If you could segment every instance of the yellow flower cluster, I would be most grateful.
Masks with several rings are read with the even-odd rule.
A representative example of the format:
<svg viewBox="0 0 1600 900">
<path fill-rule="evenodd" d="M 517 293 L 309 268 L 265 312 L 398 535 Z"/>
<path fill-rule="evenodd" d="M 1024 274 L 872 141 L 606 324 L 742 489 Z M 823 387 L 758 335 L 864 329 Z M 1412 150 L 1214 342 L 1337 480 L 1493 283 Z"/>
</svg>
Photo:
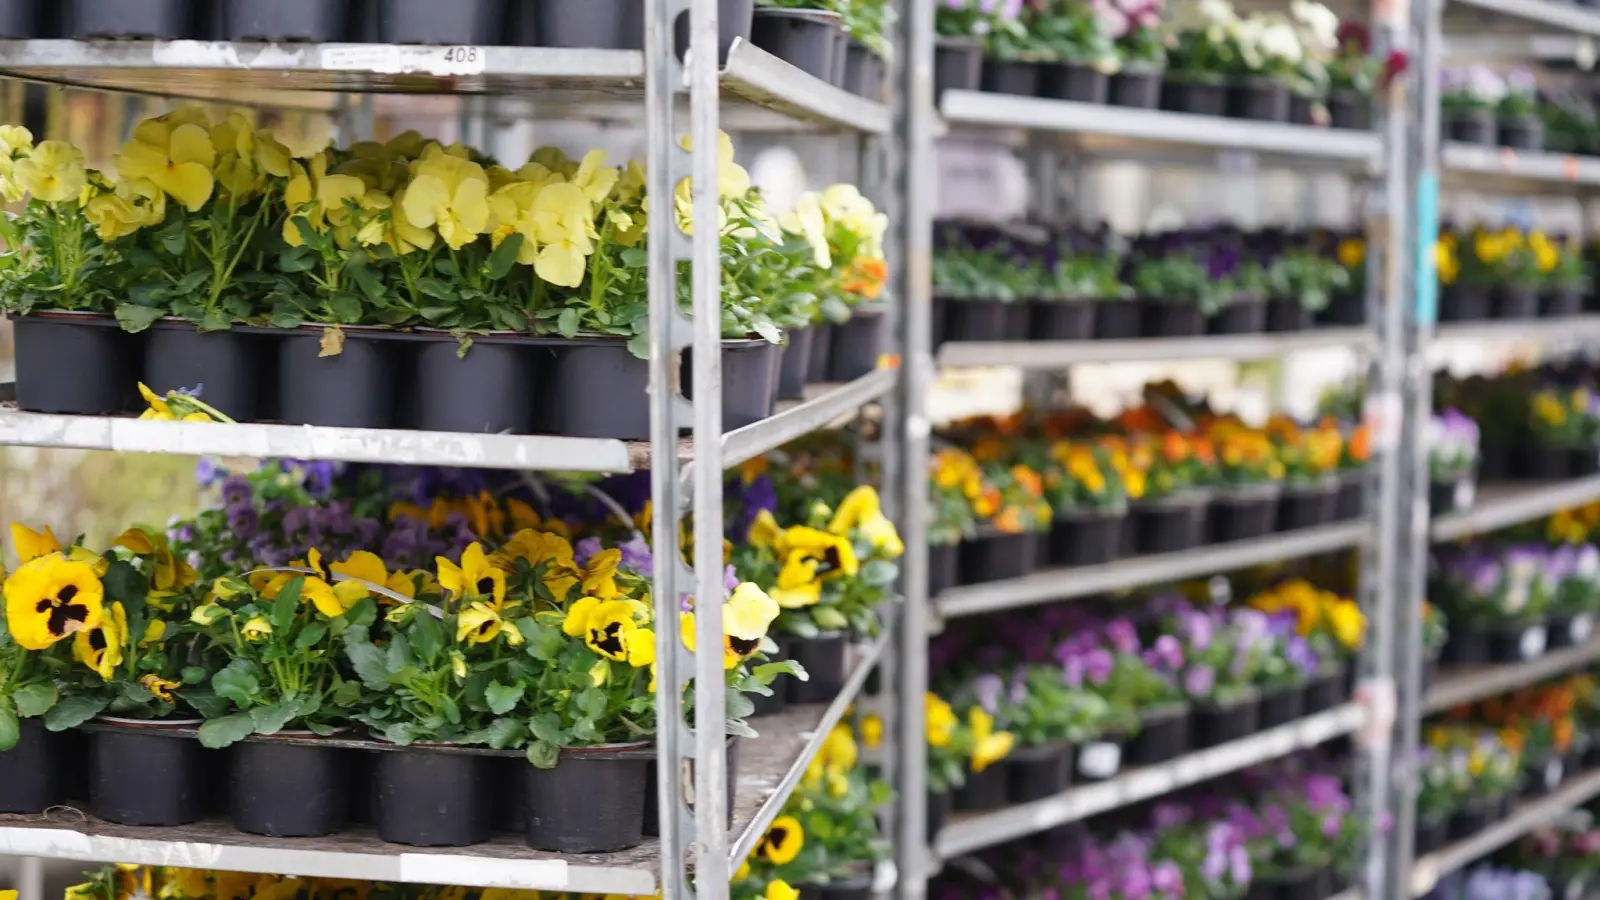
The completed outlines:
<svg viewBox="0 0 1600 900">
<path fill-rule="evenodd" d="M 1592 503 L 1581 506 L 1560 510 L 1551 517 L 1546 524 L 1546 533 L 1549 540 L 1577 544 L 1588 543 L 1600 524 L 1600 503 Z"/>
<path fill-rule="evenodd" d="M 120 864 L 106 868 L 95 880 L 66 888 L 63 900 L 243 900 L 363 900 L 392 893 L 392 886 L 380 882 L 239 872 L 191 868 L 144 866 Z M 555 891 L 427 886 L 405 894 L 413 900 L 649 900 L 660 895 L 602 895 Z M 3 894 L 16 892 L 0 892 L 0 900 L 7 900 Z"/>
<path fill-rule="evenodd" d="M 1447 232 L 1436 237 L 1434 249 L 1434 262 L 1439 281 L 1446 285 L 1454 284 L 1459 276 L 1460 270 L 1460 262 L 1458 252 L 1458 241 L 1455 234 Z"/>
<path fill-rule="evenodd" d="M 1334 592 L 1321 589 L 1302 579 L 1294 579 L 1252 596 L 1248 601 L 1250 606 L 1268 614 L 1291 612 L 1295 614 L 1298 633 L 1304 638 L 1319 633 L 1330 635 L 1345 651 L 1356 651 L 1365 641 L 1366 619 L 1358 604 L 1353 599 L 1341 597 Z"/>
<path fill-rule="evenodd" d="M 780 220 L 784 230 L 803 237 L 811 247 L 815 263 L 822 270 L 838 269 L 840 273 L 839 287 L 846 293 L 870 300 L 879 298 L 887 272 L 882 245 L 888 223 L 887 218 L 852 184 L 835 184 L 819 193 L 806 192 L 799 197 L 795 209 Z"/>
<path fill-rule="evenodd" d="M 829 579 L 853 577 L 859 573 L 861 564 L 852 541 L 853 534 L 865 538 L 876 554 L 892 560 L 903 554 L 904 546 L 891 520 L 883 514 L 876 488 L 864 485 L 851 490 L 828 521 L 826 530 L 803 525 L 781 528 L 770 512 L 764 509 L 757 514 L 746 537 L 752 547 L 773 551 L 781 565 L 771 597 L 781 608 L 798 609 L 812 606 L 821 601 L 824 582 Z"/>
<path fill-rule="evenodd" d="M 45 141 L 35 145 L 30 131 L 22 126 L 0 125 L 0 195 L 10 202 L 17 202 L 28 196 L 51 205 L 79 201 L 87 183 L 88 174 L 83 153 L 68 143 L 60 141 Z"/>
</svg>

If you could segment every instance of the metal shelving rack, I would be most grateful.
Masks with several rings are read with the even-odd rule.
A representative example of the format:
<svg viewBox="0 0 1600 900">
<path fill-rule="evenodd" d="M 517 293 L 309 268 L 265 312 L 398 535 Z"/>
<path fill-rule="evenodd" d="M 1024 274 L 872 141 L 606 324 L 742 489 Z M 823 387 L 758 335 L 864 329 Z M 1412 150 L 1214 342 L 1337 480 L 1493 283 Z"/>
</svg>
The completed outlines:
<svg viewBox="0 0 1600 900">
<path fill-rule="evenodd" d="M 642 121 L 648 137 L 648 191 L 667 198 L 681 179 L 692 178 L 695 221 L 717 222 L 717 130 L 822 132 L 856 139 L 864 192 L 892 210 L 907 203 L 890 195 L 891 182 L 903 192 L 909 176 L 889 169 L 919 158 L 904 137 L 914 121 L 903 101 L 880 103 L 842 91 L 744 42 L 735 43 L 719 66 L 717 0 L 647 0 L 644 51 L 488 47 L 451 55 L 446 48 L 360 44 L 286 45 L 190 41 L 0 41 L 0 78 L 224 103 L 243 92 L 266 91 L 282 106 L 326 109 L 329 92 L 481 95 L 525 118 Z M 914 607 L 886 622 L 882 636 L 852 648 L 853 673 L 832 703 L 799 706 L 756 723 L 764 736 L 741 749 L 741 777 L 729 785 L 723 743 L 724 681 L 720 654 L 689 655 L 671 628 L 658 631 L 660 837 L 628 851 L 570 856 L 533 851 L 511 838 L 447 852 L 385 844 L 359 831 L 331 841 L 257 838 L 211 821 L 178 829 L 119 827 L 74 816 L 0 816 L 0 853 L 60 859 L 174 865 L 358 879 L 619 894 L 661 894 L 664 898 L 727 897 L 731 874 L 779 812 L 829 731 L 857 701 L 890 709 L 897 705 L 863 695 L 870 674 L 919 642 L 925 627 Z M 670 202 L 649 211 L 652 437 L 650 442 L 253 424 L 169 423 L 110 417 L 40 415 L 15 410 L 11 385 L 0 385 L 0 445 L 262 458 L 287 457 L 359 462 L 609 472 L 651 469 L 656 559 L 679 560 L 679 520 L 695 508 L 695 566 L 658 565 L 654 585 L 658 618 L 675 621 L 680 593 L 719 597 L 722 591 L 723 480 L 725 469 L 877 403 L 892 409 L 913 391 L 892 367 L 825 389 L 759 423 L 725 433 L 721 422 L 720 251 L 716 228 L 679 232 Z M 708 603 L 697 618 L 700 647 L 722 644 L 721 605 Z M 675 273 L 682 262 L 693 263 L 693 318 L 679 313 Z M 697 403 L 680 395 L 679 350 L 692 349 Z M 891 475 L 903 428 L 884 428 L 878 446 Z M 689 13 L 690 48 L 682 62 L 674 52 L 674 20 Z M 920 63 L 899 66 L 901 84 L 927 77 L 927 54 Z M 694 727 L 683 722 L 682 693 L 693 679 Z M 899 223 L 904 252 L 915 252 L 919 238 Z M 730 789 L 735 810 L 731 829 L 722 814 Z M 917 266 L 899 256 L 897 279 Z"/>
</svg>

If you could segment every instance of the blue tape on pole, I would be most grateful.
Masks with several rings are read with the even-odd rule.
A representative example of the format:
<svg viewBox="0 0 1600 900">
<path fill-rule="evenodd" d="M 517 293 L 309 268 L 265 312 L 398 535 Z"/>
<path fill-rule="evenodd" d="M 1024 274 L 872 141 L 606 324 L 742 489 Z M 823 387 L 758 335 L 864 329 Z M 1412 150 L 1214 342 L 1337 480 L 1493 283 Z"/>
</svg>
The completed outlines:
<svg viewBox="0 0 1600 900">
<path fill-rule="evenodd" d="M 1438 208 L 1439 182 L 1437 173 L 1427 171 L 1420 176 L 1417 187 L 1416 212 L 1417 236 L 1417 257 L 1415 265 L 1415 319 L 1418 324 L 1433 324 L 1437 319 L 1438 287 L 1434 251 L 1438 233 Z"/>
</svg>

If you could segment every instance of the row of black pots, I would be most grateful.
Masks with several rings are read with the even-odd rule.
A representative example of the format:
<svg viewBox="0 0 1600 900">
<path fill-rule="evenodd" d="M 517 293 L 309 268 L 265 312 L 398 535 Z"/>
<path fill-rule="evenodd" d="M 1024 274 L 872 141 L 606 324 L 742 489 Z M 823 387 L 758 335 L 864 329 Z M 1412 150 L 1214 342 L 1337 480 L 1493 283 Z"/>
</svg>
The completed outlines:
<svg viewBox="0 0 1600 900">
<path fill-rule="evenodd" d="M 1031 300 L 1007 302 L 998 300 L 934 298 L 932 312 L 932 341 L 934 348 L 947 341 L 1070 341 L 1258 333 L 1265 332 L 1281 333 L 1308 330 L 1319 324 L 1317 315 L 1295 300 L 1252 298 L 1237 300 L 1208 317 L 1196 305 L 1132 300 Z M 1331 318 L 1326 324 L 1348 324 Z"/>
<path fill-rule="evenodd" d="M 1551 446 L 1534 443 L 1531 438 L 1524 438 L 1520 443 L 1512 443 L 1502 439 L 1488 436 L 1480 444 L 1479 474 L 1485 480 L 1519 479 L 1538 480 L 1557 480 L 1593 475 L 1600 471 L 1600 447 L 1589 446 L 1572 448 Z"/>
<path fill-rule="evenodd" d="M 1497 146 L 1538 152 L 1544 145 L 1544 126 L 1538 116 L 1502 118 L 1492 109 L 1450 111 L 1445 117 L 1444 126 L 1447 139 L 1452 141 L 1487 146 Z"/>
<path fill-rule="evenodd" d="M 535 769 L 518 753 L 431 746 L 399 747 L 385 743 L 299 735 L 249 738 L 224 750 L 206 750 L 195 737 L 194 723 L 97 722 L 80 731 L 49 732 L 36 720 L 24 720 L 19 745 L 0 755 L 0 812 L 33 814 L 87 796 L 87 811 L 98 819 L 122 825 L 171 827 L 192 823 L 214 814 L 225 814 L 239 831 L 274 836 L 327 836 L 354 824 L 373 824 L 382 841 L 417 846 L 464 846 L 487 841 L 494 831 L 518 831 L 536 849 L 569 852 L 613 851 L 636 845 L 643 839 L 647 777 L 654 770 L 653 751 L 647 744 L 565 751 L 555 769 Z M 87 770 L 87 785 L 72 785 L 71 774 Z"/>
<path fill-rule="evenodd" d="M 1584 311 L 1586 298 L 1580 288 L 1539 288 L 1509 285 L 1490 287 L 1458 283 L 1443 286 L 1440 293 L 1437 315 L 1440 321 L 1463 321 L 1546 318 L 1557 318 L 1578 315 Z"/>
<path fill-rule="evenodd" d="M 1440 516 L 1468 510 L 1472 507 L 1476 496 L 1476 476 L 1466 475 L 1451 481 L 1430 481 L 1429 492 L 1430 516 Z"/>
<path fill-rule="evenodd" d="M 877 98 L 882 94 L 883 68 L 882 59 L 870 50 L 867 45 L 851 37 L 842 26 L 840 15 L 834 11 L 819 9 L 763 8 L 755 10 L 749 36 L 752 43 L 802 70 L 835 86 L 864 97 Z"/>
<path fill-rule="evenodd" d="M 772 685 L 772 696 L 753 696 L 756 717 L 783 712 L 789 704 L 829 702 L 840 693 L 849 674 L 849 654 L 850 636 L 844 633 L 830 633 L 811 638 L 791 635 L 772 635 L 778 648 L 771 661 L 794 660 L 807 671 L 808 680 L 780 676 Z"/>
<path fill-rule="evenodd" d="M 1349 879 L 1346 874 L 1329 867 L 1314 868 L 1308 867 L 1291 871 L 1263 872 L 1252 877 L 1249 889 L 1242 900 L 1307 900 L 1332 897 L 1340 894 L 1349 887 Z"/>
<path fill-rule="evenodd" d="M 1466 665 L 1492 663 L 1507 664 L 1527 662 L 1539 658 L 1551 647 L 1574 644 L 1573 620 L 1564 619 L 1557 623 L 1544 621 L 1488 626 L 1479 626 L 1453 621 L 1441 657 L 1444 663 Z M 1580 627 L 1581 639 L 1586 639 L 1589 622 L 1586 618 Z"/>
<path fill-rule="evenodd" d="M 280 421 L 290 424 L 493 433 L 542 433 L 635 440 L 649 439 L 649 366 L 614 338 L 567 339 L 504 335 L 479 336 L 464 355 L 451 335 L 348 328 L 340 354 L 321 356 L 322 329 L 239 328 L 202 334 L 184 322 L 161 322 L 140 335 L 123 332 L 112 318 L 42 313 L 16 319 L 18 406 L 34 412 L 96 414 L 137 411 L 143 405 L 134 387 L 141 380 L 158 393 L 201 386 L 201 400 L 237 421 Z M 769 417 L 780 387 L 785 350 L 762 339 L 723 341 L 723 421 L 728 430 Z M 854 378 L 876 366 L 881 316 L 859 315 L 848 324 L 828 329 L 826 371 Z M 692 397 L 692 354 L 686 354 L 682 374 L 685 395 Z"/>
</svg>

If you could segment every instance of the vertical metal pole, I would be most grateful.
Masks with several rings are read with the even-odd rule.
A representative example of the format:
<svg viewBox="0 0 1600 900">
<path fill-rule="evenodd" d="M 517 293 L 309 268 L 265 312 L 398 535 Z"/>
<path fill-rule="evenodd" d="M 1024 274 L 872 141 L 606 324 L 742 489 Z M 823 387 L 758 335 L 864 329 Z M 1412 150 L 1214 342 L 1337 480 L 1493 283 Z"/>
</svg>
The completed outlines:
<svg viewBox="0 0 1600 900">
<path fill-rule="evenodd" d="M 902 0 L 900 7 L 894 86 L 895 142 L 893 182 L 901 213 L 890 225 L 897 230 L 900 251 L 894 259 L 905 313 L 900 324 L 900 345 L 906 350 L 896 396 L 903 449 L 900 519 L 905 548 L 901 585 L 906 599 L 904 613 L 899 617 L 898 696 L 900 706 L 894 739 L 898 756 L 896 865 L 898 869 L 897 896 L 905 900 L 920 900 L 925 896 L 928 865 L 928 836 L 926 832 L 926 765 L 923 697 L 927 688 L 927 637 L 930 621 L 927 566 L 928 423 L 926 408 L 928 386 L 937 378 L 930 349 L 933 152 L 933 2 Z"/>
</svg>

